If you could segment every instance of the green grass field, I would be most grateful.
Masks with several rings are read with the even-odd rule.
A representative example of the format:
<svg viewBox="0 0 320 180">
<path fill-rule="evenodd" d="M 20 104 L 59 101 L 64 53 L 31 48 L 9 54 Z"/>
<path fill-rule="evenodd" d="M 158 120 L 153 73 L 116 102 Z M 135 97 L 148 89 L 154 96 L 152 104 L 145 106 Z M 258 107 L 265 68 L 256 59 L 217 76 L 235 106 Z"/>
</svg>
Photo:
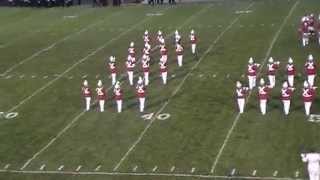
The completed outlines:
<svg viewBox="0 0 320 180">
<path fill-rule="evenodd" d="M 0 180 L 103 180 L 107 179 L 124 180 L 200 179 L 204 178 L 221 179 L 271 179 L 280 180 L 307 179 L 306 169 L 300 158 L 300 152 L 313 148 L 320 151 L 320 129 L 319 124 L 307 121 L 300 95 L 304 78 L 303 65 L 308 54 L 312 53 L 316 60 L 320 59 L 320 48 L 313 41 L 309 47 L 302 48 L 297 38 L 297 28 L 301 17 L 306 13 L 320 13 L 320 0 L 226 0 L 207 3 L 152 7 L 140 5 L 116 8 L 102 8 L 80 7 L 41 9 L 25 8 L 0 8 L 0 75 L 0 112 L 5 112 L 0 118 Z M 145 121 L 139 111 L 134 89 L 128 85 L 124 65 L 130 40 L 135 41 L 140 58 L 143 44 L 142 37 L 145 28 L 154 36 L 160 28 L 166 36 L 169 52 L 169 79 L 166 87 L 161 84 L 158 65 L 159 51 L 156 47 L 152 53 L 151 83 L 148 89 L 145 114 L 155 113 L 151 119 Z M 269 102 L 266 117 L 260 114 L 255 89 L 251 94 L 244 114 L 238 115 L 233 96 L 236 81 L 240 80 L 246 84 L 245 74 L 247 62 L 250 55 L 263 65 L 260 76 L 266 78 L 266 60 L 270 55 L 283 63 L 277 75 L 277 86 L 272 91 L 272 98 Z M 111 89 L 111 82 L 105 59 L 111 55 L 116 55 L 124 92 L 124 110 L 122 114 L 115 113 L 115 102 L 108 99 L 105 113 L 98 113 L 95 106 L 90 112 L 85 112 L 80 90 L 84 78 L 88 79 L 91 89 L 95 87 L 98 79 L 102 79 L 106 88 Z M 279 99 L 281 83 L 285 78 L 284 66 L 289 56 L 293 57 L 296 66 L 302 75 L 296 78 L 296 90 L 289 117 L 285 118 L 282 112 L 282 105 Z M 185 49 L 184 66 L 179 69 L 176 63 L 173 42 L 173 33 L 177 28 L 181 32 Z M 191 29 L 195 30 L 199 38 L 198 56 L 194 57 L 190 51 L 188 36 Z M 312 108 L 312 114 L 319 114 L 320 104 L 317 98 Z M 6 113 L 15 113 L 19 114 L 13 118 L 6 118 Z M 170 117 L 164 120 L 157 119 L 157 115 Z M 150 16 L 150 13 L 158 13 L 158 16 Z M 249 13 L 235 13 L 250 10 Z"/>
</svg>

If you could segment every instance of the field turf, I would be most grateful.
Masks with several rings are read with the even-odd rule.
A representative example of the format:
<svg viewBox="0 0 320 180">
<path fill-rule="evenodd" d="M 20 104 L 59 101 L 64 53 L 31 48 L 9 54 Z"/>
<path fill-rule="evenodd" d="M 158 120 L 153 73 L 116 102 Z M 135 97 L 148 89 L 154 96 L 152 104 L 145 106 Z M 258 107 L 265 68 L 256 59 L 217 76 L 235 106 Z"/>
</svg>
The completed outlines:
<svg viewBox="0 0 320 180">
<path fill-rule="evenodd" d="M 0 115 L 0 180 L 98 180 L 103 179 L 128 180 L 219 179 L 273 179 L 278 180 L 307 179 L 305 164 L 301 163 L 300 153 L 312 149 L 320 150 L 320 129 L 319 124 L 307 121 L 301 99 L 301 89 L 304 78 L 303 65 L 308 54 L 312 52 L 317 62 L 320 58 L 320 47 L 313 41 L 309 47 L 302 48 L 298 40 L 297 29 L 301 16 L 307 13 L 320 13 L 320 0 L 226 0 L 195 4 L 181 4 L 174 6 L 149 6 L 141 5 L 116 8 L 93 8 L 86 6 L 66 8 L 39 9 L 33 8 L 0 8 L 0 95 L 0 111 L 5 113 Z M 159 49 L 152 43 L 151 83 L 147 89 L 146 112 L 142 114 L 138 112 L 138 106 L 133 87 L 128 86 L 124 63 L 130 41 L 134 41 L 140 58 L 143 44 L 142 37 L 145 28 L 149 30 L 154 39 L 159 28 L 164 32 L 169 50 L 169 78 L 167 86 L 162 85 L 159 75 Z M 267 114 L 263 117 L 259 112 L 256 89 L 250 93 L 244 114 L 239 115 L 235 106 L 234 93 L 235 83 L 238 79 L 247 84 L 245 76 L 247 61 L 251 56 L 262 65 L 258 76 L 266 78 L 266 59 L 271 56 L 280 61 L 280 69 L 277 74 L 277 82 L 268 105 Z M 98 79 L 102 79 L 109 96 L 104 114 L 98 112 L 95 104 L 90 112 L 85 112 L 80 90 L 83 79 L 88 79 L 90 87 L 94 89 Z M 289 116 L 285 117 L 282 112 L 282 105 L 279 99 L 281 84 L 285 79 L 285 65 L 289 56 L 293 58 L 299 74 L 296 78 L 296 89 Z M 111 55 L 116 56 L 120 71 L 118 76 L 124 90 L 124 110 L 122 114 L 115 113 L 115 102 L 111 99 L 112 89 L 106 59 Z M 185 50 L 183 67 L 179 68 L 176 63 L 173 41 L 173 33 L 177 28 L 182 35 Z M 197 56 L 191 55 L 188 37 L 190 29 L 194 29 L 199 39 Z M 319 98 L 312 107 L 312 114 L 320 114 Z M 138 63 L 135 81 L 141 71 Z M 140 117 L 147 114 L 151 118 L 147 119 Z M 19 113 L 15 118 L 9 118 L 15 113 Z M 318 78 L 315 84 L 319 86 Z"/>
</svg>

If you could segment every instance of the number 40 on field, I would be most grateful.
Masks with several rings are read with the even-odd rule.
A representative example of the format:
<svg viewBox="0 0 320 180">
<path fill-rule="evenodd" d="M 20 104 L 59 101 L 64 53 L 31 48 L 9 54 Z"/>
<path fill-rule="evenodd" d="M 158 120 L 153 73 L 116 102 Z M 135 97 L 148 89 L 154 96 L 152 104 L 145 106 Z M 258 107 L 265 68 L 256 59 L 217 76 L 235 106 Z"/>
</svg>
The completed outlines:
<svg viewBox="0 0 320 180">
<path fill-rule="evenodd" d="M 145 114 L 140 117 L 144 120 L 152 120 L 150 119 L 155 118 L 159 120 L 165 120 L 169 118 L 170 118 L 170 114 L 166 113 L 163 113 L 156 115 L 156 117 L 154 117 L 155 115 L 155 113 L 148 113 L 150 114 Z"/>
</svg>

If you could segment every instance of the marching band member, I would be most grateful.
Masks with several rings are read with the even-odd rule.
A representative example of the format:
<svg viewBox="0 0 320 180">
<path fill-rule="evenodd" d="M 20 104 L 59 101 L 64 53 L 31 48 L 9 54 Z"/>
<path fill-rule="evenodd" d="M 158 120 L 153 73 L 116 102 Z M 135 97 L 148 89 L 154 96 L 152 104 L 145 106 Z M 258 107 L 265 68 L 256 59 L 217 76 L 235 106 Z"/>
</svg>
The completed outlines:
<svg viewBox="0 0 320 180">
<path fill-rule="evenodd" d="M 314 62 L 313 56 L 310 54 L 308 57 L 308 59 L 306 63 L 305 64 L 305 71 L 307 75 L 307 80 L 310 86 L 313 86 L 314 84 L 314 82 L 316 74 L 316 64 Z"/>
<path fill-rule="evenodd" d="M 165 45 L 161 45 L 160 50 L 160 54 L 161 56 L 160 61 L 162 61 L 166 63 L 168 58 L 168 51 Z"/>
<path fill-rule="evenodd" d="M 82 94 L 85 100 L 86 107 L 86 111 L 89 111 L 90 109 L 91 97 L 92 93 L 91 95 L 91 90 L 88 85 L 88 81 L 86 80 L 84 80 L 82 90 Z"/>
<path fill-rule="evenodd" d="M 260 65 L 261 64 L 254 63 L 254 61 L 252 57 L 250 57 L 248 62 L 247 71 L 247 75 L 249 83 L 249 89 L 252 90 L 256 85 L 256 79 L 257 71 Z"/>
<path fill-rule="evenodd" d="M 288 86 L 288 83 L 285 81 L 282 86 L 281 93 L 281 97 L 280 95 L 283 104 L 284 112 L 285 115 L 288 115 L 290 110 L 290 104 L 294 89 L 294 88 Z"/>
<path fill-rule="evenodd" d="M 145 86 L 148 86 L 149 82 L 149 71 L 150 61 L 150 57 L 148 55 L 144 54 L 142 57 L 142 67 L 144 75 L 144 78 Z"/>
<path fill-rule="evenodd" d="M 290 56 L 289 58 L 287 66 L 286 64 L 287 77 L 288 83 L 290 87 L 293 87 L 294 85 L 295 69 L 295 67 L 293 63 L 293 60 Z"/>
<path fill-rule="evenodd" d="M 118 81 L 117 81 L 114 87 L 114 97 L 116 101 L 117 107 L 117 112 L 120 113 L 122 112 L 122 106 L 123 96 L 123 92 L 120 86 L 120 82 Z"/>
<path fill-rule="evenodd" d="M 263 78 L 261 78 L 260 81 L 260 86 L 258 88 L 258 96 L 260 104 L 260 110 L 263 116 L 264 115 L 266 114 L 266 109 L 268 98 L 269 88 L 266 84 L 265 86 L 265 82 Z"/>
<path fill-rule="evenodd" d="M 160 68 L 160 72 L 163 84 L 165 85 L 167 82 L 167 63 L 163 61 L 161 61 L 159 62 Z"/>
<path fill-rule="evenodd" d="M 243 87 L 241 83 L 238 80 L 236 83 L 236 96 L 239 112 L 241 115 L 244 111 L 245 101 L 245 98 L 249 88 L 247 87 Z"/>
<path fill-rule="evenodd" d="M 112 81 L 112 85 L 115 85 L 116 81 L 116 75 L 117 71 L 116 66 L 115 58 L 114 56 L 110 56 L 109 61 L 109 68 L 111 75 Z"/>
<path fill-rule="evenodd" d="M 102 84 L 102 82 L 100 79 L 97 84 L 98 87 L 96 88 L 97 98 L 99 103 L 100 111 L 100 112 L 104 112 L 104 106 L 107 95 L 106 97 L 106 91 Z"/>
<path fill-rule="evenodd" d="M 139 79 L 137 83 L 136 90 L 137 95 L 139 102 L 139 108 L 140 112 L 143 112 L 145 107 L 145 87 L 143 83 L 143 80 L 140 76 Z"/>
<path fill-rule="evenodd" d="M 133 73 L 135 65 L 135 63 L 129 59 L 126 61 L 126 64 L 127 71 L 129 83 L 132 87 L 133 83 Z"/>
<path fill-rule="evenodd" d="M 310 86 L 308 82 L 306 80 L 303 85 L 304 85 L 302 95 L 304 103 L 305 111 L 306 116 L 309 116 L 310 114 L 310 109 L 312 105 L 312 103 L 315 97 L 315 92 L 316 92 L 315 90 L 317 87 Z"/>
<path fill-rule="evenodd" d="M 195 54 L 196 52 L 197 37 L 196 36 L 194 30 L 191 30 L 190 35 L 191 49 L 192 54 Z"/>
<path fill-rule="evenodd" d="M 280 62 L 278 61 L 274 62 L 273 58 L 271 56 L 268 61 L 269 63 L 268 62 L 267 67 L 268 73 L 267 71 L 269 82 L 270 88 L 274 88 L 276 80 L 275 76 L 276 72 L 276 71 L 279 67 Z"/>
<path fill-rule="evenodd" d="M 176 45 L 176 50 L 177 58 L 178 66 L 181 67 L 182 67 L 183 63 L 183 52 L 184 48 L 178 43 Z"/>
</svg>

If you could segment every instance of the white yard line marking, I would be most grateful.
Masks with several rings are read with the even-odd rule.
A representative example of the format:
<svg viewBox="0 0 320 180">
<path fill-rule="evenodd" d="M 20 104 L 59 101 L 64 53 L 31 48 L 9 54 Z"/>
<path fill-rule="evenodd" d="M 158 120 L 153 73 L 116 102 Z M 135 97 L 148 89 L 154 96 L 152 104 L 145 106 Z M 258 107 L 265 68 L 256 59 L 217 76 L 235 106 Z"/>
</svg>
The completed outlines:
<svg viewBox="0 0 320 180">
<path fill-rule="evenodd" d="M 44 163 L 39 169 L 42 171 L 45 169 L 46 165 Z"/>
<path fill-rule="evenodd" d="M 264 58 L 258 73 L 257 76 L 258 77 L 262 70 L 262 69 L 271 53 L 272 50 L 275 43 L 279 36 L 282 31 L 283 28 L 292 14 L 293 12 L 296 8 L 300 1 L 298 0 L 291 8 L 288 14 L 283 20 L 283 21 L 278 30 L 275 34 L 266 53 L 265 58 Z M 229 139 L 235 128 L 240 118 L 240 113 L 238 113 L 238 114 L 234 120 L 232 125 L 227 134 L 220 149 L 219 150 L 218 155 L 217 155 L 213 164 L 210 172 L 213 173 L 214 173 L 215 170 L 224 149 L 229 140 Z M 252 91 L 251 90 L 248 96 L 247 101 L 247 103 L 249 99 Z"/>
<path fill-rule="evenodd" d="M 278 171 L 276 171 L 278 170 L 274 171 L 273 176 L 274 177 L 276 177 L 278 175 Z"/>
<path fill-rule="evenodd" d="M 242 15 L 240 15 L 234 19 L 217 37 L 214 41 L 204 53 L 194 66 L 191 69 L 182 80 L 175 90 L 174 90 L 172 94 L 159 110 L 157 111 L 153 117 L 149 122 L 145 128 L 140 134 L 137 139 L 130 147 L 127 152 L 126 152 L 115 166 L 113 170 L 116 171 L 120 167 L 123 162 L 135 148 L 139 142 L 143 139 L 144 136 L 156 119 L 155 117 L 156 117 L 164 110 L 171 100 L 181 88 L 182 86 L 195 68 L 199 67 L 198 66 L 210 51 L 214 48 L 216 44 L 227 31 L 240 19 L 238 18 Z M 254 4 L 252 3 L 247 7 L 249 8 Z"/>
<path fill-rule="evenodd" d="M 80 164 L 75 170 L 77 172 L 79 172 L 82 167 Z"/>
<path fill-rule="evenodd" d="M 60 165 L 62 166 L 59 166 L 58 170 L 61 171 L 63 170 L 64 166 L 65 165 Z"/>
<path fill-rule="evenodd" d="M 14 65 L 9 68 L 4 72 L 1 74 L 5 75 L 10 72 L 12 71 L 23 64 L 24 64 L 29 61 L 40 55 L 45 52 L 50 50 L 59 44 L 73 37 L 74 36 L 79 35 L 84 32 L 97 25 L 104 22 L 107 19 L 109 19 L 118 14 L 120 13 L 118 12 L 116 13 L 114 13 L 107 17 L 103 20 L 99 20 L 98 22 L 92 23 L 76 32 L 73 32 L 61 39 L 40 50 L 28 57 L 22 60 L 18 63 Z"/>
<path fill-rule="evenodd" d="M 33 97 L 41 92 L 47 88 L 78 65 L 105 48 L 106 47 L 111 43 L 119 39 L 120 38 L 146 22 L 152 18 L 144 18 L 143 20 L 133 26 L 132 26 L 124 32 L 113 38 L 83 58 L 78 61 L 74 64 L 65 70 L 60 76 L 53 79 L 37 90 L 18 104 L 9 110 L 8 112 L 11 112 L 18 108 L 29 100 Z M 25 168 L 36 158 L 49 147 L 63 134 L 76 122 L 85 114 L 85 111 L 83 111 L 77 115 L 74 119 L 53 138 L 41 149 L 37 152 L 29 159 L 26 162 L 21 168 L 22 171 Z M 163 10 L 168 10 L 168 8 L 167 8 Z"/>
<path fill-rule="evenodd" d="M 173 172 L 175 170 L 175 166 L 172 166 L 170 170 L 170 172 Z"/>
<path fill-rule="evenodd" d="M 95 169 L 94 171 L 99 171 L 101 169 L 101 165 L 98 165 Z"/>
<path fill-rule="evenodd" d="M 155 172 L 158 168 L 158 166 L 155 166 L 152 170 L 152 172 Z"/>
<path fill-rule="evenodd" d="M 43 76 L 43 79 L 47 79 L 49 77 L 47 76 Z"/>
<path fill-rule="evenodd" d="M 113 176 L 140 176 L 161 177 L 188 177 L 195 178 L 212 179 L 216 178 L 217 179 L 231 179 L 231 177 L 229 176 L 208 175 L 194 174 L 172 173 L 143 173 L 121 172 L 85 172 L 63 171 L 37 171 L 5 170 L 0 170 L 0 173 L 24 174 L 52 174 L 69 175 L 86 176 L 90 175 Z M 257 177 L 247 176 L 232 176 L 232 179 L 237 179 L 242 180 L 240 179 L 257 180 L 307 180 L 305 179 L 300 178 L 282 177 L 263 177 L 255 176 Z"/>
</svg>

